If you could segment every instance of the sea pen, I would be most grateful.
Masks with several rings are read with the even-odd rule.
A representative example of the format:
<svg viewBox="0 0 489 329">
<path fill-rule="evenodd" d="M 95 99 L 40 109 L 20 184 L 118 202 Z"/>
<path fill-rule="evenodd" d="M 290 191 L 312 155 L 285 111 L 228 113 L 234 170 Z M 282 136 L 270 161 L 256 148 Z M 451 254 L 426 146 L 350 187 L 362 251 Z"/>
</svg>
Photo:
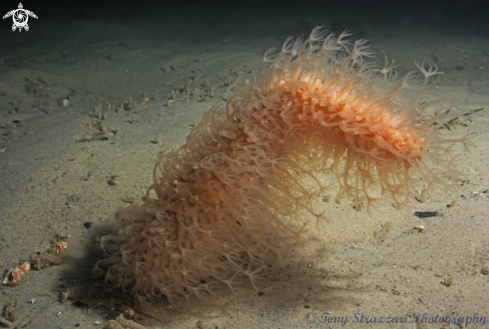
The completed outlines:
<svg viewBox="0 0 489 329">
<path fill-rule="evenodd" d="M 236 84 L 237 91 L 224 105 L 216 104 L 204 115 L 201 123 L 193 129 L 182 147 L 160 154 L 154 172 L 154 182 L 141 203 L 120 210 L 113 234 L 102 237 L 101 246 L 106 254 L 96 265 L 94 273 L 101 274 L 109 287 L 119 289 L 136 297 L 152 300 L 166 297 L 170 302 L 183 297 L 196 296 L 200 298 L 212 291 L 216 284 L 225 284 L 232 290 L 243 280 L 249 280 L 254 286 L 266 264 L 283 254 L 283 245 L 278 237 L 279 232 L 298 235 L 311 218 L 319 221 L 323 215 L 313 212 L 311 205 L 326 188 L 337 188 L 337 198 L 342 196 L 371 205 L 377 200 L 387 200 L 399 208 L 413 200 L 414 190 L 422 184 L 431 191 L 444 190 L 457 173 L 453 165 L 456 158 L 448 151 L 455 144 L 470 145 L 469 136 L 461 139 L 445 139 L 441 137 L 438 122 L 448 118 L 461 117 L 460 111 L 453 113 L 451 97 L 425 102 L 419 98 L 429 78 L 440 73 L 434 65 L 416 64 L 423 77 L 421 86 L 415 89 L 415 72 L 411 72 L 402 81 L 397 81 L 393 64 L 386 61 L 384 68 L 376 69 L 364 59 L 371 55 L 365 40 L 349 43 L 346 31 L 337 37 L 318 27 L 314 29 L 306 40 L 289 38 L 275 55 L 273 49 L 268 51 L 250 77 Z M 446 111 L 432 111 L 441 105 L 445 105 Z M 325 184 L 325 178 L 334 179 L 335 184 Z"/>
</svg>

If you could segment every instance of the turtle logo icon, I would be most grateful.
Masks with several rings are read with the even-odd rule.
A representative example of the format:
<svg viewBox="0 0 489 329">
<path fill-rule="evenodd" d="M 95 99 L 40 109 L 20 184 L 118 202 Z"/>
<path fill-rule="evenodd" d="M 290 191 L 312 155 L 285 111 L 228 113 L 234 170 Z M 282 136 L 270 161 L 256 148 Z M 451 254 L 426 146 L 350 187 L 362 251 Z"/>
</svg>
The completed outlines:
<svg viewBox="0 0 489 329">
<path fill-rule="evenodd" d="M 28 21 L 28 17 L 30 16 L 37 19 L 38 17 L 32 12 L 28 10 L 23 9 L 23 7 L 22 3 L 19 3 L 18 8 L 8 12 L 8 13 L 3 16 L 3 19 L 12 16 L 13 20 L 12 31 L 16 31 L 17 27 L 20 33 L 23 27 L 27 32 L 29 29 L 29 27 L 27 23 Z"/>
</svg>

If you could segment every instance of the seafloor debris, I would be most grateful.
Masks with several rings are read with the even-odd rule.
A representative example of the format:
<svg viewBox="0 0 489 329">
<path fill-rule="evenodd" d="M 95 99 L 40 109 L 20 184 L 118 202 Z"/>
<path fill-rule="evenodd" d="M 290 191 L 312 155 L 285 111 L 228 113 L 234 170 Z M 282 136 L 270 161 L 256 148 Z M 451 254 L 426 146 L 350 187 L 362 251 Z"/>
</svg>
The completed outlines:
<svg viewBox="0 0 489 329">
<path fill-rule="evenodd" d="M 4 313 L 4 317 L 8 320 L 12 322 L 18 319 L 19 315 L 17 310 L 16 309 L 18 302 L 17 304 L 17 300 L 13 305 L 9 304 L 5 307 Z"/>
<path fill-rule="evenodd" d="M 439 216 L 442 216 L 442 214 L 436 211 L 416 211 L 413 215 L 419 218 L 427 218 Z"/>
<path fill-rule="evenodd" d="M 3 327 L 11 327 L 13 322 L 17 320 L 18 318 L 18 313 L 15 307 L 17 306 L 17 301 L 15 301 L 14 305 L 10 304 L 10 301 L 4 309 L 3 316 L 0 316 L 0 326 Z"/>
<path fill-rule="evenodd" d="M 449 287 L 453 284 L 454 280 L 453 277 L 448 277 L 443 281 L 440 283 L 447 287 Z"/>
<path fill-rule="evenodd" d="M 56 253 L 60 253 L 66 249 L 68 245 L 68 244 L 62 241 L 55 243 Z"/>
<path fill-rule="evenodd" d="M 102 124 L 102 121 L 97 119 L 92 118 L 84 123 L 85 131 L 81 135 L 77 137 L 77 142 L 103 141 L 109 140 L 109 137 L 114 135 L 118 133 L 118 128 L 114 128 L 108 127 Z"/>
<path fill-rule="evenodd" d="M 123 314 L 125 318 L 129 320 L 133 320 L 134 319 L 134 315 L 135 313 L 133 309 L 127 306 L 122 305 L 124 306 L 119 307 L 119 311 Z"/>
<path fill-rule="evenodd" d="M 29 262 L 24 262 L 24 263 L 9 270 L 3 281 L 3 284 L 9 286 L 15 286 L 19 284 L 21 280 L 25 278 L 30 269 L 31 265 Z"/>
<path fill-rule="evenodd" d="M 63 303 L 67 301 L 68 299 L 75 300 L 79 297 L 80 293 L 79 289 L 73 288 L 71 288 L 61 293 L 60 297 L 60 301 Z"/>
<path fill-rule="evenodd" d="M 476 113 L 480 111 L 484 110 L 484 108 L 479 108 L 477 109 L 472 109 L 465 113 L 462 114 L 464 115 L 460 117 L 456 117 L 443 124 L 439 129 L 445 128 L 449 130 L 453 130 L 454 125 L 458 124 L 467 125 L 463 123 L 463 120 L 468 118 L 469 115 Z"/>
<path fill-rule="evenodd" d="M 418 230 L 418 232 L 421 232 L 425 227 L 421 225 L 416 225 L 412 228 L 415 230 Z"/>
<path fill-rule="evenodd" d="M 135 322 L 130 320 L 125 319 L 124 315 L 120 314 L 115 320 L 109 320 L 102 329 L 146 329 L 148 328 Z"/>
<path fill-rule="evenodd" d="M 68 244 L 62 241 L 57 241 L 53 239 L 51 242 L 51 247 L 44 253 L 39 253 L 35 254 L 33 252 L 30 256 L 30 261 L 33 267 L 38 270 L 49 267 L 53 265 L 59 265 L 63 262 L 63 258 L 61 255 L 57 255 L 66 249 Z"/>
<path fill-rule="evenodd" d="M 63 262 L 63 258 L 54 254 L 48 253 L 42 253 L 44 254 L 37 255 L 31 254 L 31 261 L 34 267 L 38 270 L 49 267 L 53 265 L 59 265 Z"/>
<path fill-rule="evenodd" d="M 4 317 L 0 316 L 0 326 L 4 327 L 8 327 L 12 326 L 12 323 L 6 319 Z"/>
</svg>

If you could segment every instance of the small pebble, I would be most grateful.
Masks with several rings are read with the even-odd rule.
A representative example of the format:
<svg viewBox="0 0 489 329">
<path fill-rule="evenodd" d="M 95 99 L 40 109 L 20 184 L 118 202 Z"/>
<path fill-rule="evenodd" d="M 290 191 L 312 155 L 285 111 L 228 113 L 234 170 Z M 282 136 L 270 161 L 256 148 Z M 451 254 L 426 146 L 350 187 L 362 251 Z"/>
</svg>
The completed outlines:
<svg viewBox="0 0 489 329">
<path fill-rule="evenodd" d="M 485 275 L 489 275 L 489 267 L 483 267 L 481 270 L 481 274 Z"/>
<path fill-rule="evenodd" d="M 452 201 L 449 205 L 448 203 L 446 207 L 453 207 L 458 203 L 456 201 Z"/>
<path fill-rule="evenodd" d="M 450 287 L 453 283 L 454 279 L 451 277 L 446 278 L 443 282 L 440 282 L 447 287 Z"/>
<path fill-rule="evenodd" d="M 5 307 L 4 315 L 7 320 L 11 322 L 14 322 L 19 316 L 17 311 L 13 306 L 9 305 L 7 305 L 6 309 Z"/>
<path fill-rule="evenodd" d="M 0 316 L 0 325 L 4 327 L 9 327 L 13 324 L 11 322 L 4 318 L 5 317 Z"/>
<path fill-rule="evenodd" d="M 112 186 L 113 186 L 117 185 L 117 181 L 119 178 L 118 176 L 114 175 L 110 177 L 107 181 L 108 184 Z"/>
<path fill-rule="evenodd" d="M 102 323 L 99 321 L 94 321 L 95 326 L 96 325 L 100 325 Z"/>
</svg>

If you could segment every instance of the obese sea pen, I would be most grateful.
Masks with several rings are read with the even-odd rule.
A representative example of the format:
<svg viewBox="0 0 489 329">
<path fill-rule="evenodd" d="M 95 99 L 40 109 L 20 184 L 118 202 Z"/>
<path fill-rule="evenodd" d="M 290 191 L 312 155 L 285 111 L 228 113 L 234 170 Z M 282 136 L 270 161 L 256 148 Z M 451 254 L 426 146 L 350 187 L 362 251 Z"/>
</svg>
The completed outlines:
<svg viewBox="0 0 489 329">
<path fill-rule="evenodd" d="M 225 105 L 215 104 L 203 117 L 201 123 L 192 130 L 183 146 L 178 149 L 161 153 L 154 170 L 154 182 L 142 202 L 120 210 L 113 234 L 102 237 L 101 246 L 106 255 L 96 265 L 94 273 L 102 276 L 109 287 L 119 289 L 137 298 L 152 300 L 166 298 L 171 302 L 182 297 L 202 297 L 212 291 L 215 285 L 224 284 L 232 290 L 240 283 L 248 279 L 254 287 L 266 265 L 285 254 L 281 234 L 299 235 L 310 219 L 320 221 L 324 214 L 314 212 L 312 205 L 325 190 L 336 188 L 337 198 L 344 197 L 368 207 L 378 200 L 385 200 L 401 208 L 413 200 L 415 189 L 423 185 L 431 191 L 441 191 L 449 187 L 457 173 L 454 167 L 455 156 L 449 152 L 453 145 L 470 146 L 469 136 L 459 139 L 445 139 L 440 136 L 438 123 L 448 118 L 462 117 L 452 106 L 451 97 L 425 102 L 419 98 L 429 78 L 439 73 L 434 65 L 416 64 L 422 74 L 422 84 L 416 86 L 415 71 L 398 82 L 392 63 L 386 63 L 383 69 L 376 69 L 364 59 L 371 55 L 365 40 L 349 43 L 346 31 L 337 37 L 318 27 L 314 29 L 306 40 L 288 38 L 278 52 L 269 49 L 251 76 L 236 84 L 237 90 Z"/>
</svg>

